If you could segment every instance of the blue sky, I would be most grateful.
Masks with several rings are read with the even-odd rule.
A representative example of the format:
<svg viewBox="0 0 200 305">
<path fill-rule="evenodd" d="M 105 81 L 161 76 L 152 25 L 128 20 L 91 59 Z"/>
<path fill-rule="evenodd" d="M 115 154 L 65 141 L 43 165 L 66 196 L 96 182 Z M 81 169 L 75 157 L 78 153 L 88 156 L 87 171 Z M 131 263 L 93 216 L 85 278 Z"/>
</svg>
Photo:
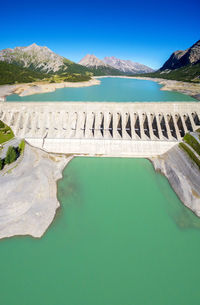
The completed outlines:
<svg viewBox="0 0 200 305">
<path fill-rule="evenodd" d="M 147 1 L 140 0 L 136 1 L 131 1 L 127 0 L 121 1 L 81 1 L 77 0 L 65 1 L 60 0 L 54 1 L 39 0 L 13 1 L 1 1 L 0 36 L 0 49 L 18 46 L 25 46 L 34 42 L 41 46 L 45 45 L 59 54 L 77 62 L 88 53 L 93 54 L 100 58 L 107 56 L 115 56 L 124 59 L 128 59 L 149 65 L 154 68 L 159 68 L 174 50 L 187 48 L 200 39 L 200 1 L 178 1 L 174 0 L 158 1 L 151 0 Z"/>
</svg>

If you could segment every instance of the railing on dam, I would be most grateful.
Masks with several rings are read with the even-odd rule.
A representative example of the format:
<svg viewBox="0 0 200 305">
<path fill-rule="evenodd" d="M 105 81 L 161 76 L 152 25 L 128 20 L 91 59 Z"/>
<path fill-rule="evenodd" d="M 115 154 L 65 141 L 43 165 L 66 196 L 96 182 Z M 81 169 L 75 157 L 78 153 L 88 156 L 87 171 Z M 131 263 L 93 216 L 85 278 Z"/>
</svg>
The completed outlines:
<svg viewBox="0 0 200 305">
<path fill-rule="evenodd" d="M 126 147 L 132 142 L 153 142 L 155 147 L 155 142 L 174 142 L 174 144 L 182 139 L 187 132 L 191 132 L 200 127 L 200 110 L 199 103 L 105 103 L 80 103 L 74 102 L 44 103 L 16 103 L 4 103 L 0 105 L 0 119 L 10 126 L 17 137 L 22 137 L 32 143 L 38 143 L 36 146 L 47 148 L 49 142 L 55 144 L 46 150 L 61 152 L 66 150 L 74 152 L 79 151 L 79 146 L 83 145 L 87 143 L 87 149 L 80 148 L 80 152 L 87 153 L 94 144 L 98 147 L 97 140 L 99 144 L 99 149 L 95 148 L 93 152 L 104 151 L 101 147 L 101 141 L 107 141 L 107 143 L 117 143 L 117 145 L 124 145 L 123 151 L 130 150 Z M 58 143 L 62 143 L 58 148 L 54 148 Z M 131 145 L 132 149 L 137 146 Z M 165 150 L 170 146 L 165 146 Z M 74 144 L 74 149 L 71 148 Z"/>
</svg>

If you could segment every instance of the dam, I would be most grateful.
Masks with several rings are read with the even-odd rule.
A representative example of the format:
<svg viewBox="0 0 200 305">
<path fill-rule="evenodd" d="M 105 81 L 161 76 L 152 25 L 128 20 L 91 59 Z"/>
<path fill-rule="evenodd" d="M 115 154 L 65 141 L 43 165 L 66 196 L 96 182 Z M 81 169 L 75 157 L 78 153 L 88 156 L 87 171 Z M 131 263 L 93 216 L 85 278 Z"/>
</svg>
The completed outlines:
<svg viewBox="0 0 200 305">
<path fill-rule="evenodd" d="M 0 105 L 0 119 L 11 127 L 16 137 L 23 138 L 30 144 L 49 152 L 96 156 L 131 157 L 149 157 L 161 154 L 165 152 L 181 141 L 185 134 L 200 128 L 200 104 L 197 102 L 148 102 L 138 103 L 134 102 L 130 103 L 108 102 L 42 102 L 2 102 Z"/>
</svg>

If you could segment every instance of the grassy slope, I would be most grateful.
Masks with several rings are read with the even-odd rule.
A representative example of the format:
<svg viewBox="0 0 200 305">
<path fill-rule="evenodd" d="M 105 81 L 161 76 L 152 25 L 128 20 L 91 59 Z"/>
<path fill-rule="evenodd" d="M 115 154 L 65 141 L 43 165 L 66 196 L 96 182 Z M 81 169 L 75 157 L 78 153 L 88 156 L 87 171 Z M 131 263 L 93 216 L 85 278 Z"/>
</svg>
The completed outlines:
<svg viewBox="0 0 200 305">
<path fill-rule="evenodd" d="M 199 160 L 195 155 L 185 144 L 181 142 L 180 144 L 179 142 L 179 147 L 183 149 L 194 162 L 195 163 L 196 163 L 200 170 L 200 162 Z"/>
<path fill-rule="evenodd" d="M 48 76 L 47 75 L 42 73 L 37 72 L 24 68 L 18 66 L 13 64 L 11 64 L 4 62 L 0 62 L 0 85 L 7 84 L 20 83 L 24 83 L 38 81 L 43 79 Z"/>
<path fill-rule="evenodd" d="M 200 157 L 200 145 L 199 143 L 191 134 L 187 133 L 184 137 L 183 139 L 184 141 L 185 142 L 193 148 L 198 154 Z"/>
<path fill-rule="evenodd" d="M 183 137 L 184 142 L 179 143 L 179 147 L 185 151 L 192 160 L 196 163 L 200 170 L 200 161 L 189 147 L 186 145 L 184 144 L 186 143 L 194 149 L 199 156 L 200 154 L 200 145 L 198 141 L 189 133 L 188 133 Z M 196 130 L 198 136 L 200 135 L 200 131 Z"/>
<path fill-rule="evenodd" d="M 18 65 L 6 63 L 7 62 L 1 62 L 0 60 L 0 85 L 8 84 L 23 83 L 29 83 L 37 81 L 60 82 L 67 81 L 74 82 L 83 81 L 87 81 L 91 78 L 89 76 L 93 74 L 87 72 L 88 70 L 83 67 L 79 65 L 73 64 L 69 64 L 69 68 L 64 74 L 61 70 L 58 74 L 47 74 L 32 70 L 32 69 L 23 68 Z M 76 66 L 80 66 L 81 67 L 76 67 Z"/>
<path fill-rule="evenodd" d="M 171 80 L 175 80 L 189 82 L 195 82 L 200 83 L 200 63 L 198 63 L 194 65 L 190 65 L 174 70 L 173 70 L 168 73 L 164 73 L 160 71 L 157 71 L 153 73 L 149 73 L 137 75 L 137 76 L 141 76 L 157 78 L 162 78 Z"/>
<path fill-rule="evenodd" d="M 95 76 L 102 76 L 111 75 L 115 76 L 116 74 L 116 76 L 120 75 L 124 75 L 124 73 L 122 73 L 122 72 L 118 70 L 113 68 L 107 67 L 101 66 L 103 67 L 96 68 L 98 69 L 94 68 L 89 68 L 89 69 L 93 74 Z"/>
<path fill-rule="evenodd" d="M 93 75 L 97 76 L 106 75 L 122 75 L 122 73 L 116 69 L 101 67 L 97 69 L 93 68 L 88 68 L 78 64 L 69 61 L 65 61 L 65 65 L 67 66 L 67 69 L 62 69 L 56 73 L 48 74 L 33 70 L 33 68 L 23 68 L 16 64 L 10 64 L 6 62 L 0 62 L 0 85 L 8 84 L 23 83 L 29 83 L 37 81 L 45 81 L 54 83 L 55 82 L 61 82 L 66 81 L 73 82 L 86 81 L 90 80 Z"/>
<path fill-rule="evenodd" d="M 73 73 L 71 74 L 65 73 L 61 73 L 63 74 L 55 75 L 51 75 L 48 81 L 51 83 L 69 82 L 78 82 L 87 81 L 91 79 L 91 77 L 89 75 Z"/>
<path fill-rule="evenodd" d="M 70 73 L 79 73 L 89 75 L 99 76 L 112 75 L 124 75 L 123 73 L 116 69 L 111 67 L 104 67 L 104 66 L 96 68 L 82 66 L 82 65 L 71 62 L 72 63 L 68 63 L 64 62 L 67 66 L 67 70 L 65 70 L 65 72 Z M 63 73 L 63 70 L 62 70 L 58 72 L 58 74 Z"/>
<path fill-rule="evenodd" d="M 4 143 L 5 142 L 6 142 L 14 137 L 13 131 L 12 131 L 10 127 L 5 124 L 1 121 L 0 122 L 0 144 Z"/>
</svg>

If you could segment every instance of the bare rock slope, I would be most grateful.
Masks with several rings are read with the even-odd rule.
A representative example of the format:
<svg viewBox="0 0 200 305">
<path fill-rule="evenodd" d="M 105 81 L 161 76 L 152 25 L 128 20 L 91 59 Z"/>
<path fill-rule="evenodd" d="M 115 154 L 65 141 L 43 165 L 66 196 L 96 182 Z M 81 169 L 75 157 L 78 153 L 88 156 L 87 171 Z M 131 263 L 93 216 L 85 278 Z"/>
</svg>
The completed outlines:
<svg viewBox="0 0 200 305">
<path fill-rule="evenodd" d="M 113 56 L 111 57 L 105 57 L 104 60 L 105 63 L 125 73 L 131 74 L 144 73 L 149 73 L 154 71 L 153 69 L 147 66 L 136 62 L 132 62 L 131 60 L 123 60 Z"/>
<path fill-rule="evenodd" d="M 179 50 L 174 52 L 170 57 L 164 64 L 161 68 L 160 70 L 162 71 L 165 70 L 172 70 L 183 67 L 188 65 L 192 65 L 196 64 L 200 62 L 200 40 L 193 45 L 189 48 L 183 51 Z"/>
<path fill-rule="evenodd" d="M 78 64 L 88 67 L 93 67 L 97 68 L 101 66 L 108 67 L 108 65 L 94 55 L 88 54 L 78 62 L 80 63 Z"/>
<path fill-rule="evenodd" d="M 119 69 L 113 68 L 115 67 L 110 66 L 103 61 L 96 57 L 95 55 L 87 54 L 86 56 L 79 61 L 79 65 L 85 66 L 85 67 L 89 68 L 91 72 L 95 75 L 121 75 L 122 73 Z"/>
<path fill-rule="evenodd" d="M 182 149 L 177 145 L 170 150 L 166 153 L 162 155 L 151 159 L 152 162 L 156 171 L 159 171 L 167 177 L 172 187 L 177 194 L 180 199 L 184 204 L 186 206 L 192 210 L 196 215 L 200 217 L 200 173 L 199 169 Z"/>
<path fill-rule="evenodd" d="M 50 154 L 30 146 L 26 144 L 23 161 L 6 174 L 0 174 L 1 193 L 0 204 L 0 238 L 10 237 L 16 235 L 30 235 L 34 237 L 41 237 L 53 220 L 57 209 L 60 205 L 57 199 L 57 188 L 56 181 L 62 177 L 62 171 L 71 158 L 61 155 L 61 156 Z"/>
<path fill-rule="evenodd" d="M 30 68 L 39 71 L 47 73 L 52 72 L 56 72 L 60 70 L 60 69 L 64 67 L 64 58 L 55 53 L 48 48 L 39 46 L 34 43 L 34 44 L 31 45 L 26 47 L 17 47 L 13 49 L 8 48 L 1 51 L 0 52 L 0 61 L 4 61 L 12 64 L 16 64 L 21 66 L 25 68 Z"/>
</svg>

